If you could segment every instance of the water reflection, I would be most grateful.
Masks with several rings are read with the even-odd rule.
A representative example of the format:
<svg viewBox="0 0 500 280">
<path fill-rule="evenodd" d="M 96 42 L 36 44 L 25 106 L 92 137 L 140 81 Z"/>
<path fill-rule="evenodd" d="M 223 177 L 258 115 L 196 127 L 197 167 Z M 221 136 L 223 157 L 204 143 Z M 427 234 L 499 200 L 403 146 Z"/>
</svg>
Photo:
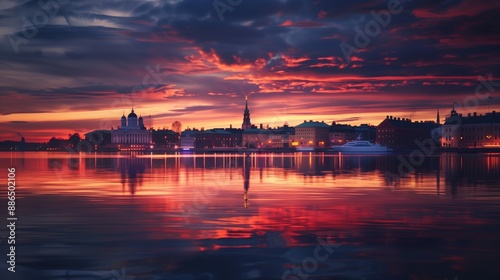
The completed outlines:
<svg viewBox="0 0 500 280">
<path fill-rule="evenodd" d="M 328 259 L 319 263 L 308 279 L 453 279 L 456 275 L 460 279 L 495 278 L 500 272 L 496 265 L 499 255 L 500 205 L 500 154 L 473 155 L 443 154 L 424 158 L 420 164 L 409 166 L 406 162 L 412 162 L 408 156 L 352 156 L 311 153 L 278 154 L 116 155 L 82 154 L 77 156 L 38 153 L 20 157 L 0 154 L 0 166 L 16 166 L 22 191 L 19 210 L 24 222 L 19 229 L 20 254 L 23 258 L 23 268 L 52 275 L 66 273 L 68 279 L 84 279 L 89 276 L 75 276 L 83 271 L 120 269 L 126 265 L 129 274 L 139 279 L 281 279 L 283 273 L 294 266 L 302 267 L 302 261 L 313 256 L 318 237 L 331 239 L 341 245 Z M 386 176 L 387 172 L 397 174 L 410 169 L 399 177 Z M 217 192 L 206 192 L 215 186 L 220 186 Z M 186 213 L 181 209 L 188 209 L 189 221 L 184 220 Z"/>
<path fill-rule="evenodd" d="M 500 179 L 500 156 L 496 154 L 472 155 L 451 153 L 426 157 L 421 163 L 414 165 L 408 156 L 359 156 L 336 154 L 310 153 L 246 154 L 150 155 L 104 156 L 86 155 L 55 157 L 26 157 L 9 158 L 9 160 L 22 168 L 37 170 L 53 170 L 58 178 L 65 178 L 74 172 L 83 175 L 90 171 L 97 176 L 111 172 L 119 172 L 123 191 L 127 190 L 128 194 L 135 194 L 143 183 L 143 175 L 150 170 L 164 170 L 164 174 L 175 183 L 181 181 L 183 177 L 189 177 L 189 172 L 197 170 L 204 174 L 210 170 L 228 170 L 228 180 L 236 180 L 233 171 L 241 168 L 243 172 L 245 205 L 248 206 L 248 190 L 251 170 L 256 172 L 255 176 L 261 184 L 270 173 L 274 178 L 282 180 L 296 180 L 301 174 L 304 182 L 313 182 L 319 177 L 336 181 L 335 185 L 347 180 L 360 181 L 355 177 L 371 178 L 375 186 L 384 186 L 394 189 L 404 189 L 411 188 L 416 190 L 455 197 L 461 194 L 466 196 L 478 191 L 498 192 L 487 187 L 496 184 Z M 41 159 L 46 161 L 46 166 L 37 165 Z M 1 161 L 6 162 L 6 156 Z"/>
<path fill-rule="evenodd" d="M 147 160 L 142 158 L 118 158 L 117 161 L 117 166 L 120 173 L 121 182 L 122 186 L 122 193 L 124 193 L 126 185 L 129 192 L 132 196 L 135 194 L 137 188 L 141 186 L 143 182 L 143 173 L 145 172 Z"/>
<path fill-rule="evenodd" d="M 248 191 L 250 184 L 250 177 L 251 161 L 250 154 L 248 153 L 246 154 L 245 155 L 245 159 L 243 168 L 244 186 L 244 207 L 247 208 L 248 208 Z"/>
<path fill-rule="evenodd" d="M 479 158 L 473 155 L 469 155 L 459 156 L 455 154 L 445 154 L 440 157 L 441 170 L 445 178 L 446 193 L 453 196 L 462 195 L 474 195 L 474 193 L 483 193 L 486 195 L 497 192 L 498 188 L 490 188 L 487 186 L 497 185 L 500 180 L 500 156 L 496 155 L 489 155 Z"/>
</svg>

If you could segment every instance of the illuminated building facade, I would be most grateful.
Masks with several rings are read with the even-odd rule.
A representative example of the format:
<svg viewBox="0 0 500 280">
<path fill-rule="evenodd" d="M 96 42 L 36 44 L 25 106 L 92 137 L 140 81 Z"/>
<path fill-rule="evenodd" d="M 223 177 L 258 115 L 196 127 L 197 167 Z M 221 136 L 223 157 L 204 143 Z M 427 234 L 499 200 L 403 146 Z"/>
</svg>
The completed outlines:
<svg viewBox="0 0 500 280">
<path fill-rule="evenodd" d="M 447 148 L 478 148 L 495 147 L 500 148 L 500 113 L 493 111 L 484 115 L 480 114 L 479 115 L 475 112 L 466 116 L 459 114 L 454 110 L 452 110 L 450 116 L 445 121 L 442 127 L 442 147 Z"/>
<path fill-rule="evenodd" d="M 305 121 L 301 124 L 295 127 L 295 139 L 292 145 L 301 148 L 320 148 L 329 147 L 329 143 L 330 141 L 329 136 L 330 126 L 323 122 L 318 122 L 310 120 L 311 121 Z"/>
<path fill-rule="evenodd" d="M 121 126 L 119 126 L 117 130 L 111 130 L 111 140 L 112 144 L 116 146 L 120 150 L 143 150 L 151 148 L 152 142 L 152 132 L 147 130 L 144 125 L 142 116 L 138 118 L 132 107 L 131 113 L 126 118 L 124 114 L 121 119 Z"/>
</svg>

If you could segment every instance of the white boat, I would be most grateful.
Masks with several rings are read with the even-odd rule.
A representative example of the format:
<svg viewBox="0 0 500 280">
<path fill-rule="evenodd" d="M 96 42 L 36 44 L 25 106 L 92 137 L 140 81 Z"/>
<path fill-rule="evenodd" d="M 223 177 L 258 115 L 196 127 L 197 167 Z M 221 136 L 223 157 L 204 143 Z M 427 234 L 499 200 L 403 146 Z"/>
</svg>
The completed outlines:
<svg viewBox="0 0 500 280">
<path fill-rule="evenodd" d="M 357 140 L 352 141 L 345 144 L 341 146 L 332 146 L 333 151 L 338 152 L 354 154 L 382 154 L 390 152 L 390 148 L 378 144 L 372 143 L 368 141 L 362 140 L 358 136 Z"/>
</svg>

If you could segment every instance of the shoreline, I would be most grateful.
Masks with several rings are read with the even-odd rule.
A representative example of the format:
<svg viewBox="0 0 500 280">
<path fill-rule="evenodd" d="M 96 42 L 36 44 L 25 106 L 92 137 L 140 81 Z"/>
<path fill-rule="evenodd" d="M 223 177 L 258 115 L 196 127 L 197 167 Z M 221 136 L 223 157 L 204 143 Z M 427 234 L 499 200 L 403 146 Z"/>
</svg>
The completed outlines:
<svg viewBox="0 0 500 280">
<path fill-rule="evenodd" d="M 298 150 L 294 148 L 271 148 L 267 149 L 243 148 L 205 148 L 184 150 L 179 148 L 175 149 L 169 148 L 171 149 L 157 149 L 130 151 L 108 150 L 85 152 L 82 153 L 115 154 L 152 154 L 156 155 L 161 154 L 171 154 L 175 153 L 184 154 L 202 154 L 231 153 L 235 154 L 258 153 L 268 154 L 285 153 L 311 153 L 340 154 L 340 152 L 333 151 L 331 148 L 316 148 L 309 150 Z M 485 148 L 447 148 L 437 147 L 432 154 L 444 154 L 448 153 L 469 154 L 500 153 L 500 147 L 496 148 L 491 147 Z M 420 149 L 416 147 L 411 149 L 407 148 L 389 152 L 387 153 L 341 153 L 344 155 L 392 155 L 408 154 Z M 17 151 L 13 150 L 11 151 L 0 151 L 0 153 L 9 153 L 39 152 L 62 153 L 71 154 L 66 151 L 51 151 L 35 150 Z"/>
</svg>

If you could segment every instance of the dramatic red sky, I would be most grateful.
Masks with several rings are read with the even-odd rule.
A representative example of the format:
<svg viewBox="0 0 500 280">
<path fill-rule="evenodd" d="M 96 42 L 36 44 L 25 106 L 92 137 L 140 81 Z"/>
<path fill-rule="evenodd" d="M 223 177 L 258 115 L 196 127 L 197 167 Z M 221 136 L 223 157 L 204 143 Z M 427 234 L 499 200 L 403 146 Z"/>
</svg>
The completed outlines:
<svg viewBox="0 0 500 280">
<path fill-rule="evenodd" d="M 117 127 L 122 113 L 128 114 L 133 103 L 136 112 L 145 117 L 146 126 L 169 128 L 173 121 L 179 120 L 185 127 L 241 127 L 245 96 L 249 95 L 251 123 L 278 126 L 286 121 L 291 125 L 297 125 L 306 119 L 351 124 L 371 123 L 377 126 L 387 114 L 417 120 L 434 119 L 438 108 L 445 117 L 455 101 L 460 108 L 481 83 L 477 77 L 491 74 L 494 81 L 499 81 L 500 44 L 500 1 L 450 0 L 446 1 L 424 0 L 401 1 L 401 12 L 393 14 L 387 25 L 364 46 L 347 60 L 340 47 L 342 42 L 355 46 L 356 28 L 364 29 L 373 19 L 371 13 L 386 9 L 390 0 L 347 1 L 341 0 L 245 0 L 219 17 L 213 0 L 100 1 L 96 0 L 72 1 L 62 5 L 43 23 L 44 17 L 33 19 L 42 10 L 37 1 L 18 1 L 0 2 L 0 140 L 19 140 L 17 133 L 24 135 L 27 141 L 47 141 L 52 136 L 66 136 L 77 131 L 82 134 L 95 129 Z M 471 109 L 483 113 L 490 109 L 500 111 L 499 86 L 495 91 L 490 92 L 492 99 L 480 100 L 477 108 L 461 108 L 464 113 Z M 30 38 L 23 17 L 36 25 L 37 33 Z"/>
</svg>

